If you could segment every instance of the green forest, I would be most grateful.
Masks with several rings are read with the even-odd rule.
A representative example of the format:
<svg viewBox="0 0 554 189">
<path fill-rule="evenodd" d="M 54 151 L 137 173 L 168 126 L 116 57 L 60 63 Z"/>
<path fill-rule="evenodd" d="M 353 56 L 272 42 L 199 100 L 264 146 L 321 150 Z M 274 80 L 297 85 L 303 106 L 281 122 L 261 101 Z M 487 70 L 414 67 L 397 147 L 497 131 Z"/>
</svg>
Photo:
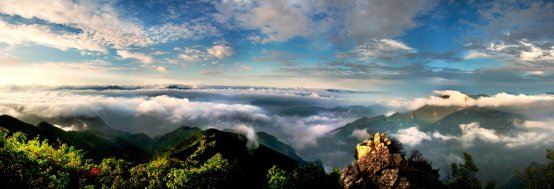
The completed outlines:
<svg viewBox="0 0 554 189">
<path fill-rule="evenodd" d="M 56 136 L 54 130 L 33 130 L 42 127 L 29 126 L 12 119 L 10 123 L 20 127 L 11 127 L 5 123 L 0 124 L 0 176 L 3 188 L 273 188 L 450 188 L 454 189 L 471 188 L 496 188 L 496 181 L 480 181 L 474 175 L 480 170 L 474 163 L 471 154 L 463 153 L 463 162 L 451 164 L 450 174 L 442 180 L 437 169 L 432 168 L 432 163 L 424 158 L 423 154 L 416 150 L 406 152 L 400 143 L 394 139 L 378 133 L 352 148 L 356 159 L 353 163 L 343 169 L 335 168 L 330 172 L 326 172 L 318 162 L 306 162 L 295 160 L 285 153 L 280 153 L 262 144 L 256 147 L 249 147 L 246 135 L 213 129 L 203 130 L 193 130 L 186 139 L 172 141 L 162 140 L 165 145 L 155 147 L 170 149 L 162 152 L 157 151 L 147 158 L 132 158 L 127 154 L 95 154 L 66 143 L 80 144 L 77 137 L 66 137 L 76 133 L 61 131 Z M 533 163 L 525 169 L 515 172 L 511 185 L 515 188 L 551 188 L 554 183 L 554 150 L 546 150 L 547 164 Z M 168 135 L 182 136 L 187 132 L 182 128 Z"/>
</svg>

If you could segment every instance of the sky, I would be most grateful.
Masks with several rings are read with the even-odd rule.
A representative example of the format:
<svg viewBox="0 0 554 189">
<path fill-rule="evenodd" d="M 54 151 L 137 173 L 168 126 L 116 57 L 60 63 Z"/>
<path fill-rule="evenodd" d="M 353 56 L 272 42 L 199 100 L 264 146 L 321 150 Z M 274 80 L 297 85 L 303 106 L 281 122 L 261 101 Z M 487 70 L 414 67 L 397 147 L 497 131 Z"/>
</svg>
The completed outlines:
<svg viewBox="0 0 554 189">
<path fill-rule="evenodd" d="M 256 86 L 294 88 L 328 88 L 367 91 L 401 91 L 408 94 L 427 94 L 433 90 L 455 90 L 473 94 L 495 94 L 500 92 L 538 94 L 554 91 L 554 1 L 500 0 L 493 1 L 421 0 L 292 0 L 288 1 L 260 0 L 183 1 L 125 0 L 1 0 L 0 5 L 0 85 L 137 85 L 173 83 L 195 85 Z"/>
</svg>

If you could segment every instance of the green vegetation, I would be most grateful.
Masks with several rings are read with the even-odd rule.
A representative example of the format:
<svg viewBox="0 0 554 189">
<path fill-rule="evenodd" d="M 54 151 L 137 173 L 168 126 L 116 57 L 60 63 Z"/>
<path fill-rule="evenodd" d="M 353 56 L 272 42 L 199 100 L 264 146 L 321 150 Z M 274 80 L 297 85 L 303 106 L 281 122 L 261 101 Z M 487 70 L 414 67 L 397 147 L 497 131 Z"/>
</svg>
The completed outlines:
<svg viewBox="0 0 554 189">
<path fill-rule="evenodd" d="M 268 180 L 268 185 L 267 185 L 269 189 L 276 189 L 289 188 L 293 188 L 293 185 L 292 174 L 289 173 L 283 170 L 278 168 L 277 166 L 273 166 L 268 172 L 267 176 Z"/>
<path fill-rule="evenodd" d="M 299 166 L 295 161 L 266 147 L 262 146 L 253 151 L 247 148 L 242 149 L 235 145 L 245 146 L 246 139 L 242 135 L 215 130 L 201 131 L 170 150 L 175 153 L 166 153 L 155 157 L 150 161 L 139 164 L 113 157 L 104 158 L 100 161 L 86 158 L 84 151 L 76 149 L 60 141 L 53 144 L 37 135 L 34 139 L 28 139 L 24 133 L 0 129 L 0 179 L 4 182 L 2 187 L 13 188 L 262 188 L 266 187 L 275 188 L 311 188 L 315 187 L 326 188 L 337 188 L 338 170 L 328 175 L 314 163 Z M 192 153 L 183 156 L 187 151 Z M 260 173 L 260 177 L 255 176 Z M 273 166 L 266 169 L 269 165 Z"/>
<path fill-rule="evenodd" d="M 275 166 L 268 170 L 267 177 L 268 181 L 267 188 L 272 189 L 282 189 L 305 188 L 340 188 L 340 185 L 338 181 L 340 174 L 340 170 L 337 168 L 328 174 L 326 173 L 314 163 L 309 163 L 296 168 L 294 171 L 290 172 L 283 170 Z"/>
<path fill-rule="evenodd" d="M 464 162 L 459 164 L 455 163 L 451 163 L 451 173 L 448 178 L 446 182 L 447 182 L 447 187 L 453 189 L 466 189 L 470 188 L 473 189 L 477 189 L 481 188 L 481 182 L 474 176 L 479 170 L 474 163 L 471 155 L 467 153 L 464 153 Z"/>
<path fill-rule="evenodd" d="M 63 188 L 81 186 L 88 184 L 87 177 L 92 176 L 89 171 L 94 166 L 90 160 L 83 159 L 83 152 L 72 147 L 62 144 L 56 148 L 48 144 L 47 140 L 41 141 L 37 139 L 28 140 L 24 134 L 20 133 L 15 133 L 11 136 L 7 136 L 6 130 L 1 129 L 0 134 L 0 180 L 2 180 L 2 187 L 11 188 L 41 188 L 46 186 L 49 188 Z"/>
<path fill-rule="evenodd" d="M 0 116 L 0 178 L 3 188 L 271 188 L 342 188 L 339 178 L 344 176 L 340 169 L 336 168 L 330 173 L 326 173 L 319 164 L 302 160 L 291 147 L 279 141 L 274 137 L 266 133 L 257 133 L 260 137 L 258 146 L 253 148 L 248 138 L 241 134 L 213 129 L 201 130 L 196 128 L 182 127 L 172 133 L 150 141 L 147 136 L 141 134 L 129 135 L 120 135 L 111 140 L 100 138 L 93 134 L 85 132 L 66 132 L 46 123 L 41 123 L 36 126 L 29 125 L 11 117 Z M 415 150 L 406 155 L 401 144 L 392 139 L 393 143 L 388 148 L 391 153 L 400 153 L 402 159 L 399 168 L 398 176 L 408 180 L 411 188 L 449 188 L 453 189 L 464 188 L 474 189 L 481 188 L 497 188 L 496 182 L 492 180 L 483 185 L 474 175 L 480 170 L 475 164 L 471 155 L 467 153 L 463 153 L 463 163 L 451 163 L 451 171 L 446 180 L 441 183 L 438 170 L 433 168 L 430 161 L 426 160 L 420 152 Z M 515 177 L 510 182 L 517 188 L 552 188 L 554 184 L 554 150 L 548 149 L 546 152 L 547 164 L 532 163 L 522 171 L 517 171 Z M 129 156 L 146 156 L 144 150 L 132 143 L 140 143 L 153 149 L 157 146 L 166 149 L 154 155 L 149 154 L 148 160 L 136 161 Z M 368 161 L 364 166 L 369 167 L 376 165 Z M 162 141 L 152 145 L 152 141 Z M 120 148 L 125 150 L 117 152 Z"/>
<path fill-rule="evenodd" d="M 515 173 L 515 176 L 520 183 L 526 188 L 531 189 L 548 189 L 554 187 L 554 150 L 548 148 L 546 151 L 547 164 L 541 164 L 534 162 L 532 163 L 522 171 L 517 170 Z"/>
<path fill-rule="evenodd" d="M 411 182 L 412 188 L 444 188 L 444 184 L 440 180 L 439 170 L 432 167 L 432 163 L 423 157 L 423 154 L 417 150 L 412 150 L 408 158 L 407 159 L 408 163 L 408 167 L 405 175 Z"/>
</svg>

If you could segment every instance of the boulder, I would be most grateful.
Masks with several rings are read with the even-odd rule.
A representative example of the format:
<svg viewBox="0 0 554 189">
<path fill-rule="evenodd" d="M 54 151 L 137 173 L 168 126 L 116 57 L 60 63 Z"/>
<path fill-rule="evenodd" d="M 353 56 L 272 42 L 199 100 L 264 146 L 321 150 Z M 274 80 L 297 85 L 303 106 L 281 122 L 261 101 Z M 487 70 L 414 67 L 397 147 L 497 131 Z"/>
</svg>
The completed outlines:
<svg viewBox="0 0 554 189">
<path fill-rule="evenodd" d="M 406 189 L 410 188 L 410 184 L 407 178 L 401 176 L 402 171 L 405 171 L 408 164 L 398 149 L 392 148 L 393 141 L 383 133 L 376 133 L 376 134 L 356 145 L 356 160 L 342 170 L 340 177 L 340 181 L 343 188 L 348 189 L 375 188 L 387 188 L 385 189 L 400 188 Z"/>
</svg>

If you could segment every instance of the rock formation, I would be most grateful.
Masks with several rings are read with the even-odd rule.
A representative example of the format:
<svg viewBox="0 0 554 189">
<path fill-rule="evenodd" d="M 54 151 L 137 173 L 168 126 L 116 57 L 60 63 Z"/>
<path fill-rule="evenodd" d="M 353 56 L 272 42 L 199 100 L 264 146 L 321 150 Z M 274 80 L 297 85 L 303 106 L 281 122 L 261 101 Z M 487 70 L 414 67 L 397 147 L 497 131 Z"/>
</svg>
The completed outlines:
<svg viewBox="0 0 554 189">
<path fill-rule="evenodd" d="M 356 145 L 356 160 L 342 170 L 340 177 L 340 181 L 343 188 L 348 189 L 377 188 L 383 188 L 390 189 L 394 188 L 401 189 L 406 189 L 410 188 L 410 183 L 407 178 L 401 176 L 403 172 L 405 172 L 408 166 L 408 162 L 403 157 L 403 156 L 393 140 L 389 139 L 386 134 L 376 133 L 374 136 Z"/>
</svg>

